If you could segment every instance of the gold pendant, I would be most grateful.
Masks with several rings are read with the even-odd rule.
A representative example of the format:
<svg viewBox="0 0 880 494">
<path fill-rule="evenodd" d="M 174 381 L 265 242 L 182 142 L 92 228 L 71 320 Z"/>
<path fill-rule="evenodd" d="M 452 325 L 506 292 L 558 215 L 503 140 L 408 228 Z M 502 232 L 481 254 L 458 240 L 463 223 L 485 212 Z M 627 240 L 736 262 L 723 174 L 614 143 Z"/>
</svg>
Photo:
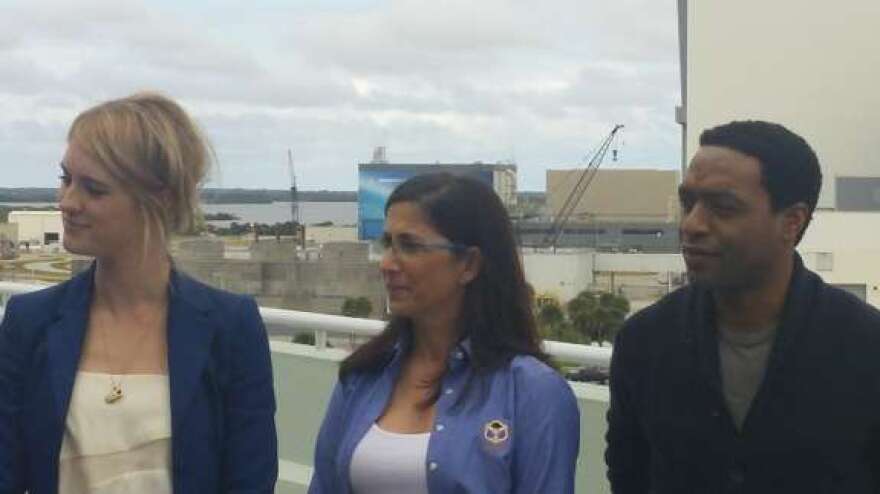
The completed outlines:
<svg viewBox="0 0 880 494">
<path fill-rule="evenodd" d="M 123 392 L 120 383 L 111 383 L 111 389 L 105 396 L 105 403 L 110 404 L 115 403 L 123 398 Z"/>
</svg>

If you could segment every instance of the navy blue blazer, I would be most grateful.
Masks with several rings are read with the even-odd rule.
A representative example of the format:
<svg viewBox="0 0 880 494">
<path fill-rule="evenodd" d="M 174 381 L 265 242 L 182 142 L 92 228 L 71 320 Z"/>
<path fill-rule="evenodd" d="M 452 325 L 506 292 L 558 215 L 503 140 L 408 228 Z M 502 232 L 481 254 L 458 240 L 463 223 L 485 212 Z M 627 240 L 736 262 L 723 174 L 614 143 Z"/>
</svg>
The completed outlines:
<svg viewBox="0 0 880 494">
<path fill-rule="evenodd" d="M 172 431 L 172 475 L 174 493 L 273 493 L 278 464 L 272 371 L 267 335 L 254 300 L 209 287 L 172 270 L 167 325 L 168 366 Z M 55 494 L 58 489 L 59 456 L 68 408 L 86 330 L 94 278 L 92 269 L 54 287 L 10 298 L 0 330 L 0 494 Z"/>
</svg>

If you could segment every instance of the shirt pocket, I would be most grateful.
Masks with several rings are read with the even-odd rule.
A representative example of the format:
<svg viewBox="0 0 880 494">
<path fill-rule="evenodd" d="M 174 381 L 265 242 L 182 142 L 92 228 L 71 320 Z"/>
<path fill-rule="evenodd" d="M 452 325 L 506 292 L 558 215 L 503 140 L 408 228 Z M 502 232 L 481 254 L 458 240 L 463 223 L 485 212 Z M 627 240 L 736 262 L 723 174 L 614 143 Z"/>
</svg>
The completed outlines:
<svg viewBox="0 0 880 494">
<path fill-rule="evenodd" d="M 500 493 L 509 492 L 511 487 L 513 447 L 513 432 L 509 418 L 501 417 L 498 418 L 485 418 L 469 422 L 462 431 L 462 448 L 455 453 L 460 452 L 461 479 L 460 486 L 468 486 L 460 492 L 495 492 Z"/>
</svg>

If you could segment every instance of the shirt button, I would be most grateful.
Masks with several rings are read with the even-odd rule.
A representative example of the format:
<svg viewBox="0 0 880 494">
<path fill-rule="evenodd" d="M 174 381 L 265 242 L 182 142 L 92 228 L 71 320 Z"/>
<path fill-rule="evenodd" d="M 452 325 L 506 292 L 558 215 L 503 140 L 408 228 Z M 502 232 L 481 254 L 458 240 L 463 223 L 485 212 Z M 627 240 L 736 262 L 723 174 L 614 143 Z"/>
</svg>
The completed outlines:
<svg viewBox="0 0 880 494">
<path fill-rule="evenodd" d="M 434 471 L 438 468 L 438 464 L 435 462 L 430 462 L 428 466 L 428 467 L 430 471 Z"/>
<path fill-rule="evenodd" d="M 437 424 L 435 428 L 438 432 L 441 431 L 443 431 L 445 428 L 446 427 L 442 424 Z"/>
<path fill-rule="evenodd" d="M 461 351 L 457 351 L 455 354 L 455 358 L 458 359 L 462 359 L 464 355 L 463 354 Z"/>
<path fill-rule="evenodd" d="M 452 394 L 454 392 L 452 388 L 448 388 L 445 390 L 445 394 L 448 395 Z"/>
</svg>

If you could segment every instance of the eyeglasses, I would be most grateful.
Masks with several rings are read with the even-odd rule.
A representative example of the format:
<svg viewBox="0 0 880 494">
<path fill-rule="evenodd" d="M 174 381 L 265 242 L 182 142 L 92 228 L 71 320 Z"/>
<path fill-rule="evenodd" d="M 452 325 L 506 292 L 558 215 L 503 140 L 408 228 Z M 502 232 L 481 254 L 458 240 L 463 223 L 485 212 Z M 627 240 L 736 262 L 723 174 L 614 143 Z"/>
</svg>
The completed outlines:
<svg viewBox="0 0 880 494">
<path fill-rule="evenodd" d="M 461 244 L 450 242 L 421 242 L 407 236 L 397 237 L 386 234 L 380 238 L 380 245 L 383 250 L 383 254 L 390 250 L 392 254 L 400 258 L 410 258 L 415 257 L 433 250 L 446 250 L 455 253 L 460 253 L 467 249 L 467 246 Z"/>
</svg>

